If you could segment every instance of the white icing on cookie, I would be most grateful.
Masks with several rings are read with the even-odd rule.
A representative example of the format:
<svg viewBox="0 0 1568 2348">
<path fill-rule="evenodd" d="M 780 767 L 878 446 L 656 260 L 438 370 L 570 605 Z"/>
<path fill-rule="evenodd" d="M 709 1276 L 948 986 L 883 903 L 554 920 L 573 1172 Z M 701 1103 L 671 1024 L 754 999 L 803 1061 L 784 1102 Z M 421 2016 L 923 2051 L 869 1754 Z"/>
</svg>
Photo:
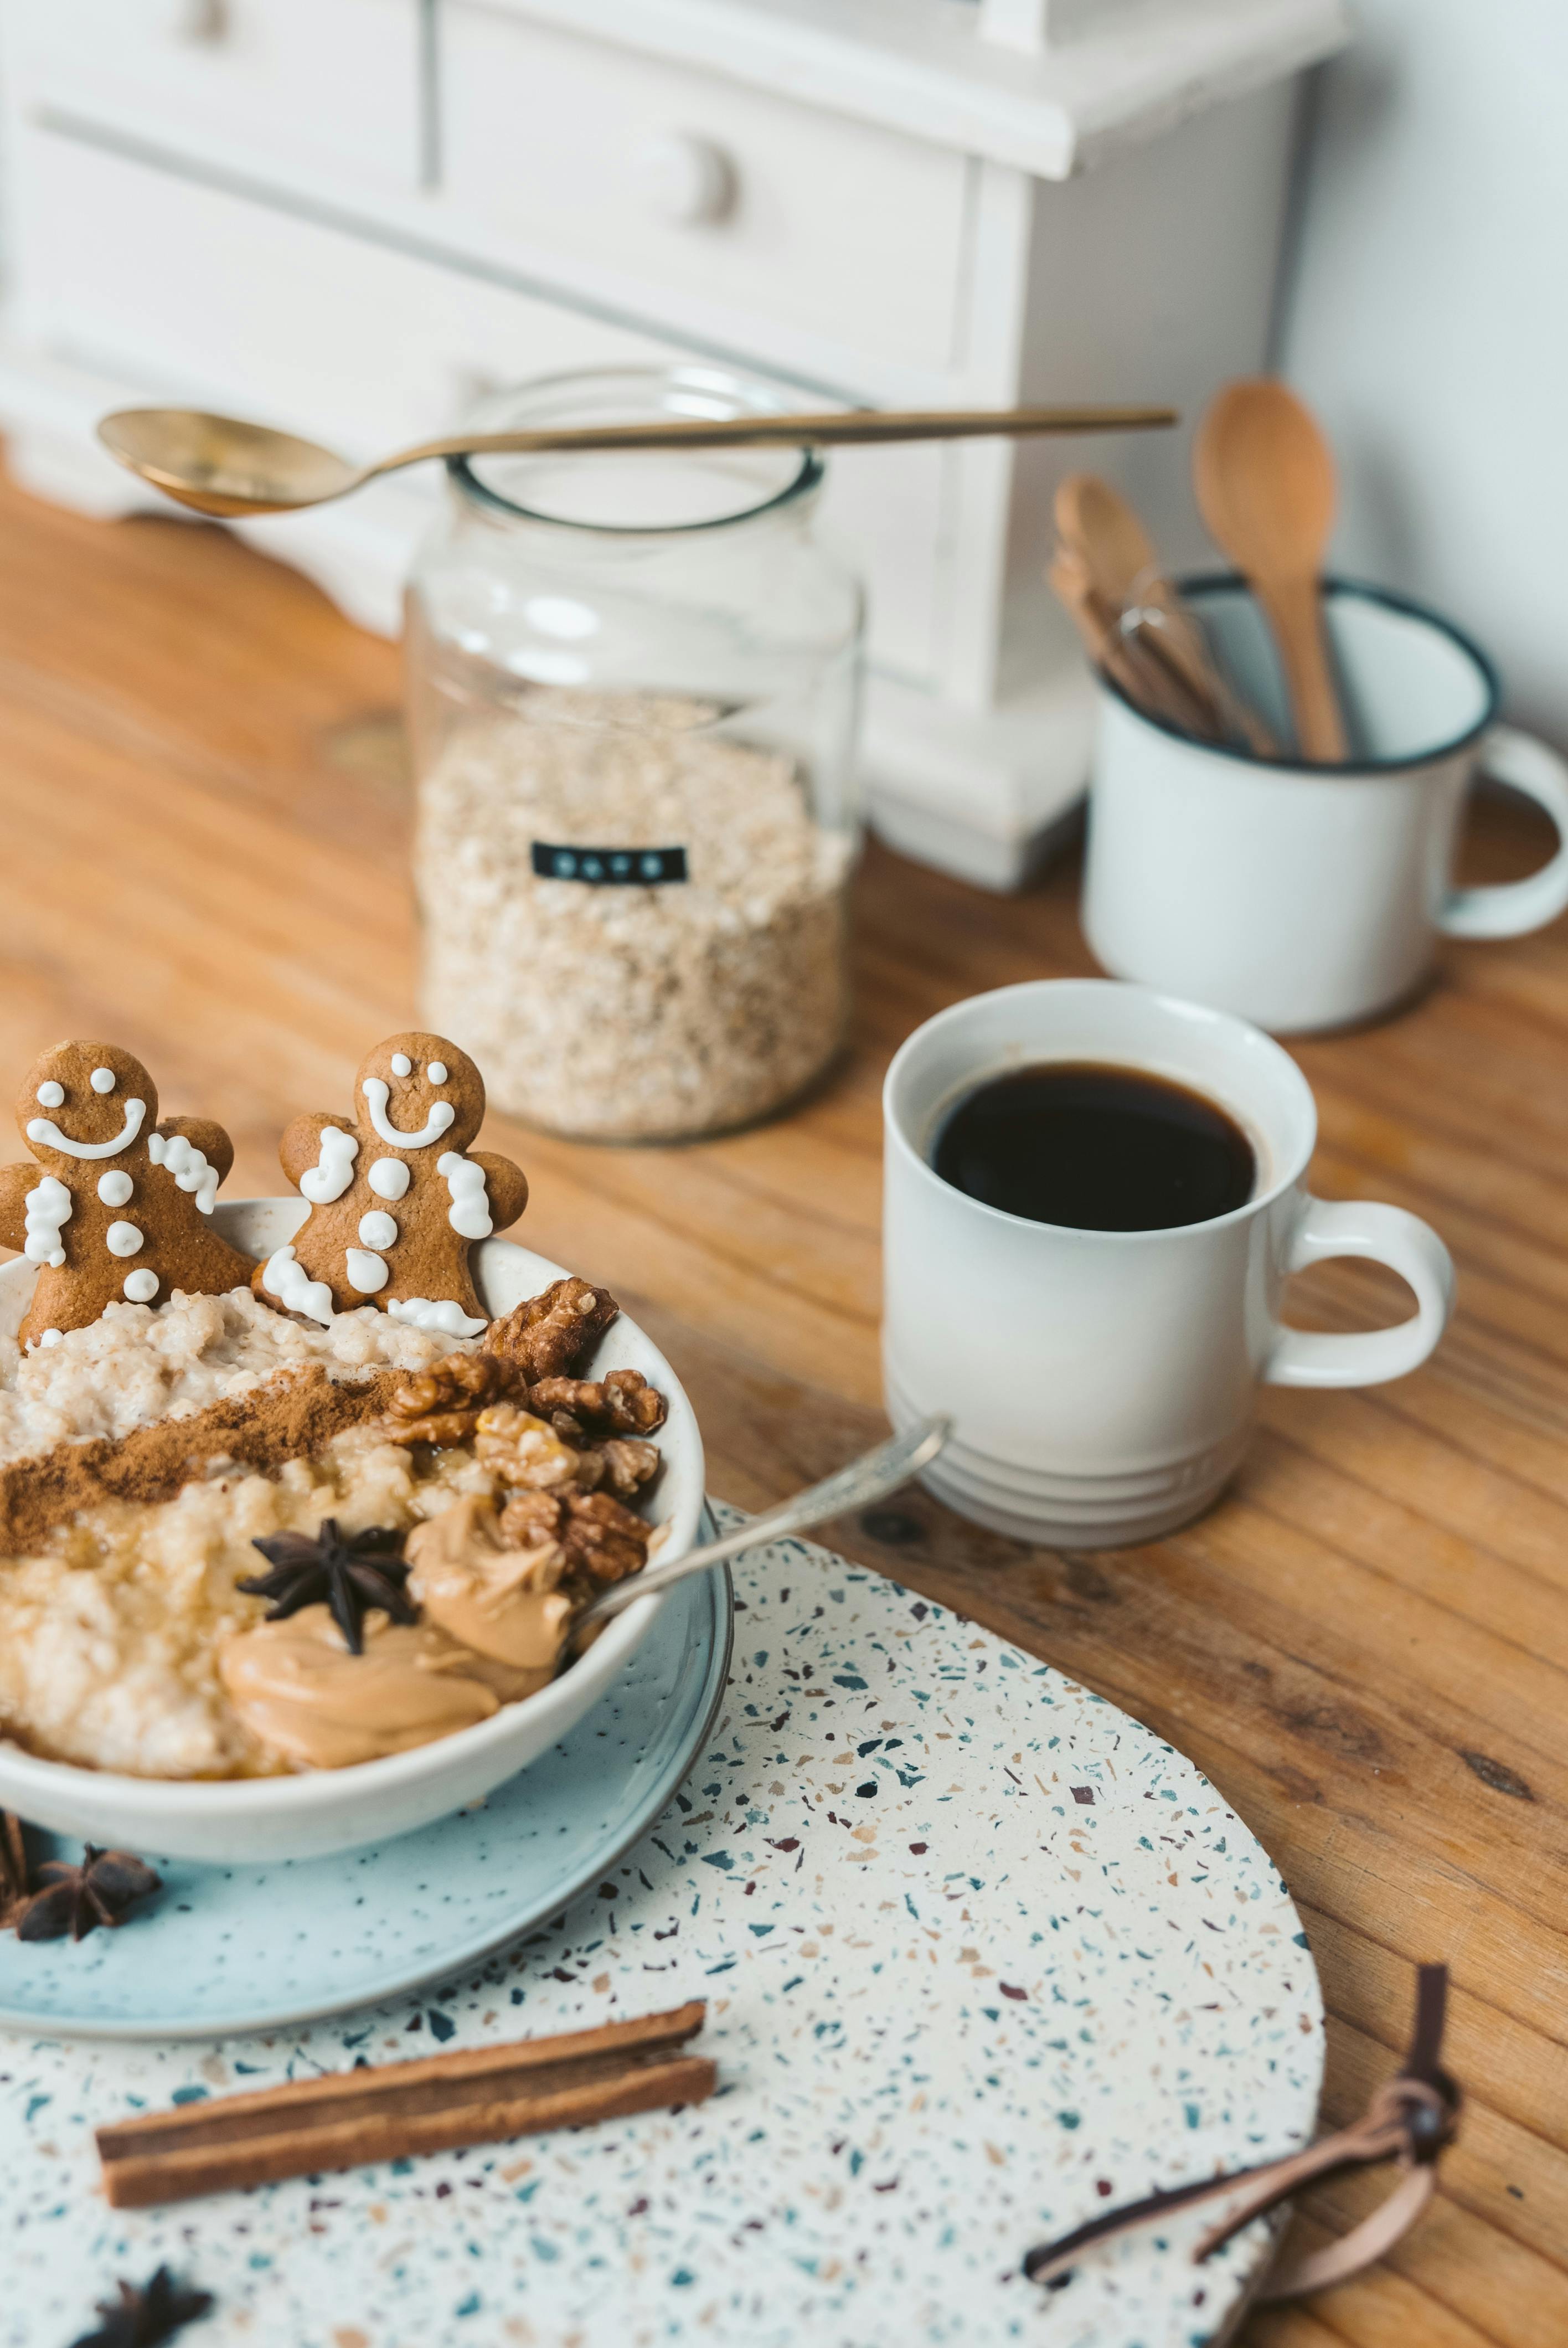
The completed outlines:
<svg viewBox="0 0 1568 2348">
<path fill-rule="evenodd" d="M 109 1225 L 106 1233 L 106 1244 L 110 1253 L 118 1257 L 128 1257 L 139 1251 L 144 1243 L 144 1234 L 138 1227 L 127 1220 L 116 1220 Z"/>
<path fill-rule="evenodd" d="M 298 1186 L 302 1193 L 313 1205 L 323 1205 L 338 1199 L 350 1185 L 354 1160 L 358 1156 L 359 1143 L 357 1137 L 332 1125 L 322 1128 L 317 1166 L 302 1174 Z"/>
<path fill-rule="evenodd" d="M 398 1237 L 398 1224 L 389 1213 L 374 1210 L 362 1217 L 358 1226 L 358 1237 L 365 1248 L 375 1250 L 386 1250 L 395 1245 Z"/>
<path fill-rule="evenodd" d="M 56 1080 L 47 1080 L 36 1089 L 36 1097 L 39 1105 L 47 1108 L 55 1108 L 63 1105 L 65 1095 L 64 1087 Z"/>
<path fill-rule="evenodd" d="M 390 1064 L 394 1074 L 401 1077 L 405 1077 L 411 1074 L 413 1064 L 409 1056 L 399 1052 L 393 1055 Z"/>
<path fill-rule="evenodd" d="M 36 1343 L 38 1347 L 47 1347 L 63 1343 L 64 1333 L 56 1328 L 50 1328 L 42 1332 Z"/>
<path fill-rule="evenodd" d="M 435 1302 L 420 1298 L 390 1301 L 385 1309 L 391 1317 L 406 1321 L 415 1327 L 456 1337 L 478 1335 L 487 1325 L 486 1319 L 465 1316 L 456 1302 L 449 1300 Z"/>
<path fill-rule="evenodd" d="M 447 1151 L 437 1160 L 437 1171 L 446 1179 L 452 1200 L 447 1219 L 451 1227 L 466 1239 L 477 1241 L 491 1235 L 495 1228 L 488 1210 L 484 1169 L 456 1152 Z"/>
<path fill-rule="evenodd" d="M 166 1137 L 155 1130 L 149 1138 L 149 1158 L 172 1173 L 179 1189 L 194 1194 L 199 1210 L 206 1215 L 213 1212 L 220 1176 L 202 1152 L 179 1133 Z"/>
<path fill-rule="evenodd" d="M 57 1268 L 64 1265 L 67 1257 L 58 1235 L 74 1210 L 70 1189 L 54 1175 L 45 1175 L 36 1188 L 26 1194 L 25 1255 L 30 1261 Z"/>
<path fill-rule="evenodd" d="M 284 1308 L 329 1325 L 335 1316 L 331 1290 L 325 1282 L 313 1282 L 297 1260 L 295 1248 L 288 1243 L 272 1254 L 263 1268 L 261 1284 L 267 1293 L 278 1299 Z"/>
<path fill-rule="evenodd" d="M 118 1208 L 128 1203 L 133 1193 L 134 1186 L 130 1176 L 122 1170 L 111 1170 L 101 1176 L 97 1185 L 97 1195 L 101 1201 L 111 1208 Z"/>
<path fill-rule="evenodd" d="M 369 1169 L 367 1178 L 369 1186 L 377 1196 L 389 1201 L 399 1201 L 407 1192 L 411 1178 L 408 1167 L 401 1159 L 383 1158 L 374 1161 Z"/>
<path fill-rule="evenodd" d="M 416 1149 L 435 1143 L 455 1123 L 456 1112 L 452 1105 L 444 1101 L 434 1102 L 426 1124 L 416 1131 L 402 1132 L 390 1122 L 386 1111 L 391 1090 L 384 1079 L 374 1077 L 364 1079 L 361 1088 L 369 1105 L 372 1124 L 379 1137 L 390 1146 Z"/>
<path fill-rule="evenodd" d="M 345 1272 L 349 1285 L 361 1294 L 374 1294 L 385 1285 L 390 1275 L 389 1268 L 382 1257 L 359 1248 L 348 1248 L 345 1252 Z"/>
<path fill-rule="evenodd" d="M 157 1294 L 159 1276 L 149 1267 L 140 1267 L 128 1273 L 123 1284 L 125 1296 L 132 1303 L 150 1303 Z"/>
<path fill-rule="evenodd" d="M 113 1069 L 100 1066 L 93 1071 L 89 1080 L 93 1090 L 99 1094 L 107 1094 L 114 1089 L 117 1079 Z"/>
<path fill-rule="evenodd" d="M 448 1072 L 446 1066 L 439 1061 L 434 1061 L 428 1064 L 426 1073 L 429 1082 L 437 1086 L 444 1084 L 447 1081 Z"/>
<path fill-rule="evenodd" d="M 82 1143 L 64 1134 L 55 1123 L 46 1117 L 30 1120 L 26 1128 L 27 1138 L 83 1160 L 103 1159 L 118 1154 L 137 1138 L 146 1114 L 146 1104 L 138 1098 L 129 1098 L 125 1105 L 125 1120 L 120 1135 L 109 1141 L 99 1143 Z"/>
</svg>

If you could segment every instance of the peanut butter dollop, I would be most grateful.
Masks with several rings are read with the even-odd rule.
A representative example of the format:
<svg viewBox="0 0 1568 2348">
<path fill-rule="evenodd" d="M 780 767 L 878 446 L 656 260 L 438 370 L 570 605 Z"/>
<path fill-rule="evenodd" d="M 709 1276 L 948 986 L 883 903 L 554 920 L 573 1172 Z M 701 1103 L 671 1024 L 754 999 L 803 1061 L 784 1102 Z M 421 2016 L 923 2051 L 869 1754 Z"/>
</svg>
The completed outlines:
<svg viewBox="0 0 1568 2348">
<path fill-rule="evenodd" d="M 432 1622 L 468 1650 L 534 1677 L 528 1694 L 549 1680 L 570 1620 L 571 1601 L 559 1588 L 565 1562 L 560 1545 L 550 1539 L 523 1549 L 502 1546 L 494 1503 L 485 1496 L 466 1496 L 409 1534 L 405 1553 L 412 1569 L 407 1588 Z"/>
<path fill-rule="evenodd" d="M 396 1626 L 384 1612 L 374 1610 L 364 1617 L 363 1655 L 351 1654 L 326 1606 L 317 1603 L 281 1621 L 262 1623 L 229 1640 L 220 1657 L 220 1672 L 233 1707 L 257 1738 L 302 1768 L 338 1768 L 412 1749 L 473 1725 L 534 1685 L 497 1687 L 502 1675 L 426 1625 Z"/>
</svg>

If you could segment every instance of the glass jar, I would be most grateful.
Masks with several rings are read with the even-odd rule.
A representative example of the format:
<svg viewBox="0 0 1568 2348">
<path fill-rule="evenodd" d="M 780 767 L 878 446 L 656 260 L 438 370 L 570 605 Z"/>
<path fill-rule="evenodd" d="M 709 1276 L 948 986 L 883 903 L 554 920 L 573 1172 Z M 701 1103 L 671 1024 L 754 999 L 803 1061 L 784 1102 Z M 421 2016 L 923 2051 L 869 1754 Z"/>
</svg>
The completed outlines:
<svg viewBox="0 0 1568 2348">
<path fill-rule="evenodd" d="M 736 1127 L 767 1115 L 810 1086 L 839 1048 L 847 1013 L 845 893 L 860 837 L 853 761 L 863 611 L 858 583 L 813 536 L 825 465 L 817 453 L 794 448 L 453 459 L 445 514 L 421 551 L 410 588 L 406 655 L 419 803 L 415 872 L 423 925 L 422 1017 L 478 1059 L 496 1105 L 534 1124 L 576 1137 L 621 1141 L 676 1139 Z M 490 401 L 473 420 L 483 429 L 780 412 L 777 387 L 716 366 L 610 370 L 549 377 Z"/>
</svg>

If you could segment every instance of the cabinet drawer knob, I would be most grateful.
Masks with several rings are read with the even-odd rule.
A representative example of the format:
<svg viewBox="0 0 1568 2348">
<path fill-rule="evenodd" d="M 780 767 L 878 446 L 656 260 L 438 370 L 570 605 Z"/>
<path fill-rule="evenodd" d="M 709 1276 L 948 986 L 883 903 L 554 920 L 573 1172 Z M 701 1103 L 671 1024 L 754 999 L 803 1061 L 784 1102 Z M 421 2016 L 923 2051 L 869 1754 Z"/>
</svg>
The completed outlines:
<svg viewBox="0 0 1568 2348">
<path fill-rule="evenodd" d="M 228 0 L 177 0 L 172 15 L 172 29 L 177 39 L 192 44 L 213 44 L 224 40 L 229 31 Z"/>
<path fill-rule="evenodd" d="M 710 225 L 723 219 L 733 201 L 736 182 L 733 167 L 724 150 L 709 139 L 692 133 L 666 132 L 647 138 L 631 158 L 634 180 L 649 212 L 673 226 Z"/>
</svg>

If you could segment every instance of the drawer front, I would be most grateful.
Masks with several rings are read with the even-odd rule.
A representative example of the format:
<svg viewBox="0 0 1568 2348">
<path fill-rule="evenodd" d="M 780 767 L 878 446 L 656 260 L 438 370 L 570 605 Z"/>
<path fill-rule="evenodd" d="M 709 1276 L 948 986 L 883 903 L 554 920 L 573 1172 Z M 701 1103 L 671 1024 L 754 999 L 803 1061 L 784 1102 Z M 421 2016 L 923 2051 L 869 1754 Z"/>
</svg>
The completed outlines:
<svg viewBox="0 0 1568 2348">
<path fill-rule="evenodd" d="M 967 168 L 963 156 L 591 39 L 577 38 L 466 0 L 446 0 L 441 17 L 442 184 L 449 203 L 556 272 L 578 263 L 611 274 L 633 307 L 656 311 L 661 292 L 708 306 L 730 346 L 748 347 L 747 318 L 805 330 L 839 348 L 917 366 L 944 368 L 953 357 L 964 239 Z"/>
<path fill-rule="evenodd" d="M 21 158 L 28 198 L 21 261 L 20 324 L 26 341 L 184 396 L 294 426 L 351 453 L 369 457 L 450 425 L 486 390 L 542 372 L 582 366 L 657 363 L 676 354 L 656 341 L 402 254 L 366 239 L 43 131 L 26 135 Z"/>
<path fill-rule="evenodd" d="M 9 0 L 5 9 L 5 61 L 23 107 L 81 118 L 239 170 L 252 169 L 276 179 L 298 170 L 355 189 L 405 192 L 417 186 L 422 162 L 418 0 Z"/>
<path fill-rule="evenodd" d="M 455 424 L 481 395 L 539 374 L 600 366 L 667 363 L 690 355 L 675 345 L 389 249 L 366 239 L 205 187 L 47 130 L 24 129 L 15 160 L 24 197 L 16 252 L 16 322 L 25 342 L 167 396 L 265 417 L 366 458 Z M 869 582 L 874 657 L 908 675 L 926 678 L 935 658 L 945 469 L 951 452 L 899 448 L 844 453 L 832 460 L 824 525 Z M 405 478 L 435 486 L 435 468 Z"/>
</svg>

